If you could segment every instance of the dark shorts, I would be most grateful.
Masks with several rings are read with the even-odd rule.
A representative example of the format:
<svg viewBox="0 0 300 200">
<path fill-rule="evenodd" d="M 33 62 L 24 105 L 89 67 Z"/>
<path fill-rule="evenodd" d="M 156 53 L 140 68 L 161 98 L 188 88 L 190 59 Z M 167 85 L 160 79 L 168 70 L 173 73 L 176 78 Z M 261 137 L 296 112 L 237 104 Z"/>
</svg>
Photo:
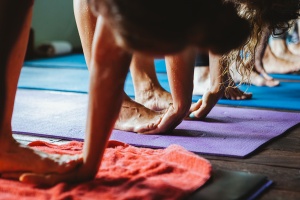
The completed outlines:
<svg viewBox="0 0 300 200">
<path fill-rule="evenodd" d="M 195 67 L 202 67 L 209 66 L 209 58 L 208 54 L 204 53 L 198 53 L 196 57 L 195 63 Z"/>
</svg>

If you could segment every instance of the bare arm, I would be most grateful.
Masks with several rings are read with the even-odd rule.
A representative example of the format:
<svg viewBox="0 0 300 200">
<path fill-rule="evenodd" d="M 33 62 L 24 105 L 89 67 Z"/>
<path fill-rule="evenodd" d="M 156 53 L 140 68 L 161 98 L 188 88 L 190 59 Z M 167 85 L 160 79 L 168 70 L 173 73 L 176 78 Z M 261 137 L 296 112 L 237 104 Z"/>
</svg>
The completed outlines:
<svg viewBox="0 0 300 200">
<path fill-rule="evenodd" d="M 120 48 L 116 45 L 109 28 L 106 26 L 101 17 L 99 17 L 97 22 L 94 41 L 92 51 L 92 55 L 90 68 L 91 74 L 90 78 L 89 99 L 86 133 L 83 154 L 83 165 L 70 173 L 66 174 L 53 174 L 49 175 L 37 174 L 24 174 L 21 179 L 25 182 L 52 185 L 61 182 L 78 182 L 88 180 L 94 178 L 98 170 L 109 138 L 115 122 L 118 116 L 123 98 L 123 89 L 126 76 L 130 65 L 131 55 Z"/>
<path fill-rule="evenodd" d="M 89 94 L 89 103 L 86 134 L 84 148 L 84 165 L 86 165 L 86 169 L 94 175 L 97 171 L 102 157 L 115 122 L 118 116 L 123 97 L 123 89 L 126 76 L 130 65 L 131 55 L 126 52 L 115 44 L 115 42 L 111 32 L 104 23 L 101 17 L 98 18 L 92 52 L 91 69 L 91 76 Z"/>
<path fill-rule="evenodd" d="M 169 108 L 164 116 L 162 120 L 156 129 L 147 133 L 159 133 L 168 131 L 174 129 L 184 118 L 188 112 L 192 99 L 193 83 L 194 61 L 195 63 L 196 50 L 192 48 L 189 48 L 178 54 L 170 56 L 166 56 L 166 60 L 167 70 L 170 87 L 171 92 L 173 100 L 173 104 Z"/>
<path fill-rule="evenodd" d="M 246 99 L 250 99 L 253 95 L 250 93 L 245 93 L 238 88 L 234 87 L 235 85 L 229 73 L 223 74 L 224 67 L 220 65 L 220 60 L 222 56 L 214 54 L 211 52 L 209 52 L 209 65 L 211 85 L 210 88 L 197 103 L 192 104 L 190 110 L 189 119 L 201 119 L 205 118 L 217 103 L 219 99 L 220 99 L 224 96 L 229 99 L 235 100 Z M 225 92 L 226 89 L 226 94 Z"/>
<path fill-rule="evenodd" d="M 209 70 L 211 83 L 210 88 L 197 103 L 192 104 L 190 111 L 189 118 L 192 119 L 202 119 L 206 117 L 207 115 L 216 104 L 221 97 L 223 96 L 225 89 L 224 81 L 226 81 L 222 73 L 223 68 L 220 66 L 219 61 L 221 57 L 221 56 L 213 54 L 214 53 L 209 52 Z"/>
</svg>

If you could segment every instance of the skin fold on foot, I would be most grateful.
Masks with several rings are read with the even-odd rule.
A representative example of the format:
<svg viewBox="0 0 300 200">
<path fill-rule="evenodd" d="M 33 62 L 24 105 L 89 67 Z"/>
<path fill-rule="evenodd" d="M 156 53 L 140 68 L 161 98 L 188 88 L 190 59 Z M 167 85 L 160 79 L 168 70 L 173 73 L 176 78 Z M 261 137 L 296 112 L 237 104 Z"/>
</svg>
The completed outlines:
<svg viewBox="0 0 300 200">
<path fill-rule="evenodd" d="M 150 109 L 155 111 L 159 111 L 167 109 L 172 103 L 172 97 L 170 93 L 165 90 L 161 87 L 156 87 L 151 84 L 147 84 L 147 86 L 143 89 L 139 88 L 138 91 L 136 91 L 135 101 L 141 104 Z"/>
<path fill-rule="evenodd" d="M 164 111 L 156 111 L 149 109 L 142 105 L 132 100 L 127 96 L 126 96 L 123 101 L 120 113 L 119 114 L 118 118 L 115 124 L 115 129 L 140 133 L 142 133 L 155 129 L 160 122 L 164 114 Z"/>
</svg>

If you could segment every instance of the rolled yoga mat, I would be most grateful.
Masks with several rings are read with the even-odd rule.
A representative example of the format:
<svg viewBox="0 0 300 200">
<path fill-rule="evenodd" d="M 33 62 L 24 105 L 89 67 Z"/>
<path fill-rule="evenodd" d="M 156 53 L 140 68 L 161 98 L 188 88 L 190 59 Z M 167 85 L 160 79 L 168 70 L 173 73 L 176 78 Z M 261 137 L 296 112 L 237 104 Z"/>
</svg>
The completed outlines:
<svg viewBox="0 0 300 200">
<path fill-rule="evenodd" d="M 61 55 L 70 54 L 72 51 L 72 44 L 67 41 L 48 41 L 42 43 L 37 47 L 36 52 L 39 56 L 48 57 L 52 57 Z"/>
<path fill-rule="evenodd" d="M 20 78 L 18 87 L 25 89 L 54 90 L 59 91 L 88 93 L 89 73 L 86 69 L 73 69 L 51 68 L 27 67 L 23 67 Z M 253 92 L 253 98 L 249 100 L 230 100 L 222 99 L 217 102 L 221 105 L 226 105 L 244 107 L 264 108 L 273 109 L 289 110 L 300 111 L 300 105 L 299 101 L 300 97 L 300 82 L 283 82 L 277 87 L 261 87 L 242 85 L 241 87 L 242 91 Z M 130 72 L 127 77 L 124 90 L 130 97 L 134 98 L 134 90 Z M 157 76 L 159 81 L 164 88 L 168 91 L 170 90 L 167 75 L 164 73 L 158 73 Z M 203 97 L 194 95 L 192 99 L 194 103 Z"/>
<path fill-rule="evenodd" d="M 281 135 L 286 131 L 300 122 L 300 117 L 299 113 L 282 112 L 274 111 L 227 107 L 220 107 L 216 106 L 207 117 L 205 121 L 183 121 L 174 131 L 161 135 L 144 135 L 114 129 L 111 139 L 121 141 L 136 146 L 154 148 L 164 148 L 172 144 L 178 144 L 190 151 L 198 153 L 234 157 L 244 157 L 252 153 L 261 146 L 271 140 Z M 86 119 L 87 103 L 88 95 L 82 94 L 18 89 L 13 119 L 13 130 L 15 133 L 36 135 L 82 141 L 84 139 Z"/>
</svg>

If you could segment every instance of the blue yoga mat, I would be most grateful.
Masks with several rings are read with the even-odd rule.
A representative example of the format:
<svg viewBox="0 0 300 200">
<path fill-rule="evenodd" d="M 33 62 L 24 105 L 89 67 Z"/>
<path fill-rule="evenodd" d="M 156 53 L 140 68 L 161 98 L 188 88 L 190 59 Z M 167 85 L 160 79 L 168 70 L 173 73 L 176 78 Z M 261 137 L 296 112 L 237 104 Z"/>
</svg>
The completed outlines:
<svg viewBox="0 0 300 200">
<path fill-rule="evenodd" d="M 276 79 L 280 79 L 282 81 L 300 81 L 300 74 L 295 73 L 293 74 L 271 74 L 269 75 Z M 166 73 L 166 64 L 164 59 L 155 59 L 154 64 L 155 62 L 155 68 L 157 73 Z"/>
<path fill-rule="evenodd" d="M 70 55 L 66 55 L 48 58 L 42 58 L 30 60 L 28 60 L 24 62 L 24 66 L 29 67 L 54 68 L 79 68 L 86 69 L 87 67 L 84 56 L 83 54 L 72 54 Z M 155 63 L 156 71 L 159 73 L 166 73 L 166 70 L 165 63 L 164 59 L 155 59 Z"/>
<path fill-rule="evenodd" d="M 23 67 L 21 73 L 20 80 L 19 78 L 18 88 L 27 89 L 47 90 L 60 91 L 69 92 L 86 93 L 88 92 L 89 78 L 89 72 L 87 69 L 83 69 L 77 68 L 78 69 L 55 68 L 51 68 L 29 67 Z"/>
<path fill-rule="evenodd" d="M 49 90 L 71 92 L 86 93 L 88 92 L 89 74 L 87 70 L 79 69 L 69 69 L 47 68 L 23 67 L 19 83 L 19 88 L 28 89 Z M 240 89 L 253 93 L 253 98 L 250 100 L 229 100 L 223 99 L 219 100 L 218 104 L 224 105 L 253 107 L 274 109 L 293 110 L 300 111 L 300 82 L 282 82 L 280 86 L 271 88 L 269 87 L 259 87 L 242 85 Z M 130 97 L 134 97 L 134 90 L 131 76 L 129 74 L 126 80 L 125 91 Z M 158 73 L 157 76 L 162 86 L 169 92 L 169 87 L 167 75 L 163 73 Z M 203 96 L 193 96 L 193 102 L 197 101 Z"/>
<path fill-rule="evenodd" d="M 29 60 L 24 62 L 24 66 L 34 67 L 38 67 L 49 68 L 47 67 L 54 68 L 79 68 L 86 69 L 87 67 L 83 54 L 69 54 L 71 55 L 66 55 L 48 58 L 44 58 Z"/>
<path fill-rule="evenodd" d="M 287 80 L 300 81 L 300 74 L 270 74 L 273 78 L 278 79 L 280 79 L 284 81 L 285 80 Z"/>
<path fill-rule="evenodd" d="M 25 61 L 23 65 L 29 67 L 56 68 L 80 68 L 85 69 L 87 68 L 85 60 L 83 54 L 70 54 L 72 55 L 67 55 L 49 58 L 43 58 Z M 298 74 L 269 74 L 273 77 L 277 79 L 298 80 L 300 80 L 300 75 Z M 163 59 L 155 59 L 154 63 L 155 63 L 156 72 L 159 73 L 166 73 L 166 67 L 165 60 Z"/>
<path fill-rule="evenodd" d="M 164 59 L 155 59 L 154 61 L 155 65 L 155 69 L 157 73 L 166 73 L 166 64 Z"/>
</svg>

